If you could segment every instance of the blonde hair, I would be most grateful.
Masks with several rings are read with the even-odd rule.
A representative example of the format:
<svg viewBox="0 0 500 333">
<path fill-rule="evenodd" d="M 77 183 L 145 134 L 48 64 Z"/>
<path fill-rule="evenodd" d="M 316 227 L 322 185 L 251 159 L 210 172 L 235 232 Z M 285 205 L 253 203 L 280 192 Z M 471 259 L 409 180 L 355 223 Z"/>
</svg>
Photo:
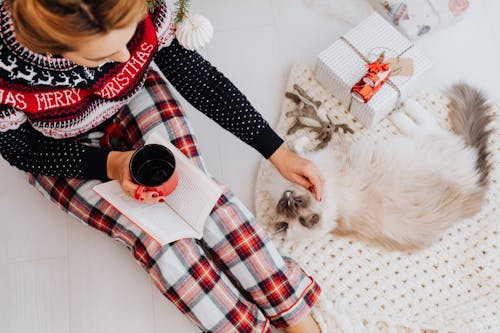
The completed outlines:
<svg viewBox="0 0 500 333">
<path fill-rule="evenodd" d="M 95 36 L 107 33 L 112 30 L 126 27 L 136 22 L 145 15 L 148 5 L 146 0 L 8 0 L 7 4 L 11 13 L 17 40 L 26 47 L 34 52 L 58 54 L 74 50 L 74 45 L 83 42 Z"/>
</svg>

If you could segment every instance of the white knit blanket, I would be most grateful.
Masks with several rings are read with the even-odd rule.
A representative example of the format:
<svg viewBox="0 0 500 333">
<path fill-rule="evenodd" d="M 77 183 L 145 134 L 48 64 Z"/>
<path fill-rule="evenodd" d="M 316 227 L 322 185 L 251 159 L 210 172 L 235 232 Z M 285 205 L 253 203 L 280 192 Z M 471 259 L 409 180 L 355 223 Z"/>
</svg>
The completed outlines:
<svg viewBox="0 0 500 333">
<path fill-rule="evenodd" d="M 323 297 L 313 311 L 323 331 L 332 333 L 351 332 L 419 332 L 426 330 L 442 332 L 500 332 L 500 197 L 499 193 L 500 169 L 500 117 L 496 117 L 494 133 L 489 143 L 493 167 L 487 200 L 481 212 L 472 218 L 458 223 L 445 234 L 442 240 L 433 246 L 418 253 L 389 252 L 351 239 L 327 235 L 323 239 L 312 242 L 287 242 L 277 235 L 272 236 L 282 253 L 296 259 L 308 273 L 315 277 L 323 289 Z M 363 129 L 352 118 L 351 114 L 324 90 L 314 79 L 313 68 L 303 65 L 297 65 L 292 69 L 286 91 L 291 91 L 294 83 L 300 84 L 315 100 L 320 100 L 335 123 L 346 123 L 355 130 L 354 140 L 362 136 L 378 141 L 383 141 L 393 135 L 398 135 L 397 131 L 387 119 L 372 130 Z M 276 204 L 270 201 L 266 188 L 269 182 L 271 164 L 263 159 L 259 169 L 256 187 L 256 216 L 267 228 Z M 433 112 L 446 125 L 448 97 L 439 94 L 419 93 L 415 97 L 425 108 Z M 286 134 L 291 122 L 284 114 L 293 107 L 292 102 L 285 98 L 277 132 L 288 141 Z M 498 115 L 498 107 L 494 110 Z"/>
</svg>

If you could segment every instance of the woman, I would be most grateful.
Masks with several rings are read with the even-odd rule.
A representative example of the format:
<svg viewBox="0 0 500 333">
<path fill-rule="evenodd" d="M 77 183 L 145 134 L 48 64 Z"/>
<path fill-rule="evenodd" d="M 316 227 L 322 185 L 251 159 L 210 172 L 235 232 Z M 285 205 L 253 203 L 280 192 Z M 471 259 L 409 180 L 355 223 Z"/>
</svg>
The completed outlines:
<svg viewBox="0 0 500 333">
<path fill-rule="evenodd" d="M 162 293 L 204 331 L 270 332 L 270 325 L 284 328 L 288 332 L 320 332 L 309 312 L 321 292 L 318 285 L 291 259 L 281 257 L 265 233 L 241 202 L 227 188 L 217 203 L 206 225 L 203 240 L 183 239 L 161 247 L 90 190 L 98 182 L 115 178 L 132 198 L 138 185 L 131 181 L 128 166 L 132 152 L 142 145 L 151 132 L 161 129 L 179 149 L 205 171 L 195 140 L 182 110 L 172 98 L 164 81 L 149 66 L 153 58 L 169 81 L 191 104 L 257 150 L 274 164 L 283 176 L 311 190 L 320 199 L 323 181 L 314 165 L 287 150 L 282 141 L 233 84 L 199 55 L 181 47 L 174 37 L 175 30 L 169 8 L 162 2 L 148 13 L 146 0 L 0 0 L 1 39 L 0 48 L 0 154 L 11 164 L 27 172 L 30 182 L 56 204 L 85 223 L 124 243 L 151 276 Z M 145 192 L 139 199 L 148 203 L 164 200 L 156 193 Z"/>
</svg>

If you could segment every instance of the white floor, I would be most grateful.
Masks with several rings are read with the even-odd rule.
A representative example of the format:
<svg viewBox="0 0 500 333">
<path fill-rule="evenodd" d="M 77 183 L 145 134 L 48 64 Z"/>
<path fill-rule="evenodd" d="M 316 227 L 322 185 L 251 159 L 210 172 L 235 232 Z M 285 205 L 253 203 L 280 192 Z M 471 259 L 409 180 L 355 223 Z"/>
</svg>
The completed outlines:
<svg viewBox="0 0 500 333">
<path fill-rule="evenodd" d="M 132 256 L 122 245 L 77 222 L 46 202 L 37 192 L 24 182 L 23 174 L 0 159 L 0 265 L 0 332 L 17 333 L 90 333 L 165 332 L 186 333 L 198 332 L 178 311 L 161 296 L 141 267 L 134 263 Z M 276 121 L 289 68 L 295 62 L 301 61 L 314 64 L 316 54 L 370 13 L 370 7 L 362 0 L 211 0 L 207 1 L 193 1 L 193 12 L 201 12 L 211 19 L 216 31 L 214 39 L 203 53 L 239 87 L 272 124 Z M 417 42 L 434 61 L 434 68 L 420 79 L 420 87 L 424 89 L 443 89 L 456 80 L 465 80 L 483 88 L 497 103 L 500 99 L 500 27 L 498 17 L 500 10 L 500 0 L 471 0 L 471 10 L 458 24 L 435 33 Z M 227 184 L 253 209 L 253 186 L 259 155 L 216 126 L 185 103 L 201 145 L 202 152 L 212 173 Z"/>
</svg>

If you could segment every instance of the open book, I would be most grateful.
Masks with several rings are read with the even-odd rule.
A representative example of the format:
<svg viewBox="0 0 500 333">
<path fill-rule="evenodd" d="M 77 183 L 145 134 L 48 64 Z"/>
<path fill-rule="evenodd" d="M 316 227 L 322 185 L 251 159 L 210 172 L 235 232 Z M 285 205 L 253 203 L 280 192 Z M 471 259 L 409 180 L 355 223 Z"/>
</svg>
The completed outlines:
<svg viewBox="0 0 500 333">
<path fill-rule="evenodd" d="M 155 132 L 147 139 L 147 144 L 154 143 L 164 145 L 172 151 L 176 160 L 176 169 L 179 177 L 178 184 L 175 190 L 165 198 L 165 202 L 154 204 L 142 203 L 128 196 L 121 188 L 120 184 L 115 180 L 96 185 L 93 189 L 138 227 L 161 244 L 166 244 L 182 238 L 201 238 L 203 233 L 203 227 L 209 215 L 222 193 L 222 189 L 210 178 L 187 158 L 183 153 L 170 143 L 167 137 Z"/>
</svg>

